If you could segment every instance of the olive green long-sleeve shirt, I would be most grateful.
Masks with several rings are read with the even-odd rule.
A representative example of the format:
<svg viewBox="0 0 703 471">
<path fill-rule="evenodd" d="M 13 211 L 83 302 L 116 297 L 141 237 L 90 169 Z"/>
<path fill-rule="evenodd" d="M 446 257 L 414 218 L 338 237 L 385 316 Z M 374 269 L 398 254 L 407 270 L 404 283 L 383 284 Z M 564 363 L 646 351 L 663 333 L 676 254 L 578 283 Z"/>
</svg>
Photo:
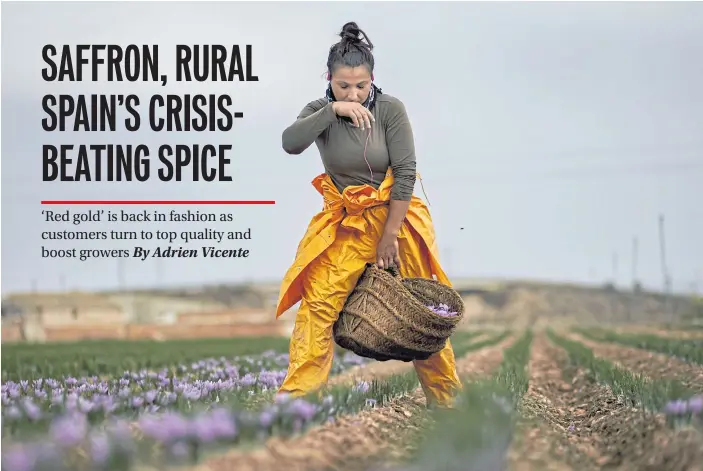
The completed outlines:
<svg viewBox="0 0 703 471">
<path fill-rule="evenodd" d="M 296 121 L 284 130 L 282 137 L 282 147 L 288 154 L 300 154 L 315 142 L 319 150 L 325 170 L 341 193 L 347 186 L 368 184 L 376 188 L 380 186 L 389 167 L 393 170 L 394 184 L 391 193 L 391 199 L 409 201 L 413 193 L 416 177 L 416 160 L 413 135 L 411 125 L 403 104 L 399 99 L 386 94 L 378 94 L 376 104 L 371 111 L 376 121 L 371 123 L 371 135 L 368 137 L 369 130 L 354 127 L 352 123 L 336 115 L 326 98 L 317 99 L 307 104 L 300 113 Z M 364 157 L 364 149 L 366 145 L 366 161 Z"/>
</svg>

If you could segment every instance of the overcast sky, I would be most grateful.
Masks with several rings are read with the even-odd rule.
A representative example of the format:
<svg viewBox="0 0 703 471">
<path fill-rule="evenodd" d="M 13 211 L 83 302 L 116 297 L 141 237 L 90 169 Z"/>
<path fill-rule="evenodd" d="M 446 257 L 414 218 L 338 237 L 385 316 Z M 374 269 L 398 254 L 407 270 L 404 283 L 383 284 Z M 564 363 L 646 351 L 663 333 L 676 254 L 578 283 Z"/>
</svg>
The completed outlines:
<svg viewBox="0 0 703 471">
<path fill-rule="evenodd" d="M 311 3 L 39 3 L 5 3 L 2 20 L 2 293 L 36 287 L 41 290 L 111 288 L 118 287 L 118 264 L 115 259 L 85 261 L 42 259 L 40 247 L 67 248 L 78 244 L 41 241 L 41 231 L 76 227 L 43 221 L 41 210 L 69 208 L 40 206 L 41 199 L 273 199 L 277 205 L 224 208 L 201 206 L 192 209 L 234 213 L 234 223 L 206 225 L 217 230 L 252 230 L 252 240 L 228 246 L 250 248 L 249 259 L 222 259 L 126 260 L 123 275 L 127 287 L 223 281 L 279 280 L 287 269 L 311 216 L 320 209 L 321 199 L 309 182 L 323 170 L 316 146 L 294 157 L 281 149 L 281 133 L 307 102 L 323 96 L 326 55 L 343 23 L 356 20 L 376 45 L 376 85 L 405 103 L 415 134 L 418 164 L 434 218 L 441 255 L 451 277 L 512 277 L 599 282 L 613 277 L 613 253 L 617 253 L 617 282 L 624 286 L 632 281 L 632 237 L 638 237 L 637 275 L 647 286 L 662 286 L 657 216 L 666 215 L 666 255 L 676 289 L 687 289 L 695 282 L 703 289 L 703 4 L 690 2 L 608 3 Z M 45 133 L 41 128 L 41 97 L 48 93 L 137 93 L 144 101 L 153 93 L 229 93 L 244 116 L 230 133 L 162 134 L 143 129 L 136 133 Z M 232 183 L 162 183 L 153 175 L 148 183 L 80 182 L 42 182 L 41 147 L 42 143 L 149 143 L 153 153 L 161 143 L 229 143 L 233 144 Z M 43 83 L 41 48 L 46 44 L 160 44 L 161 68 L 170 76 L 168 85 L 136 83 Z M 253 44 L 253 66 L 259 82 L 175 83 L 175 44 Z M 91 248 L 131 248 L 133 243 L 94 241 Z M 160 224 L 158 229 L 180 231 L 199 227 Z M 107 224 L 82 225 L 83 230 L 107 229 Z M 419 181 L 415 193 L 424 198 Z"/>
</svg>

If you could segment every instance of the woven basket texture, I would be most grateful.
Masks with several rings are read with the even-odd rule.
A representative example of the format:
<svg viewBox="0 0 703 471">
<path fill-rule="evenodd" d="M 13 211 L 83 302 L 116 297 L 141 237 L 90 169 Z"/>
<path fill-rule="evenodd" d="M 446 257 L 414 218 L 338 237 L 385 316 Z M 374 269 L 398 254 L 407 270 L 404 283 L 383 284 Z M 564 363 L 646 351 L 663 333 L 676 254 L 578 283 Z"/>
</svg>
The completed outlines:
<svg viewBox="0 0 703 471">
<path fill-rule="evenodd" d="M 423 360 L 442 349 L 465 314 L 462 297 L 450 287 L 431 279 L 417 278 L 403 279 L 395 268 L 386 270 L 380 268 L 375 264 L 367 264 L 365 269 L 345 304 L 333 328 L 334 341 L 340 346 L 361 356 L 381 361 L 396 360 L 404 361 Z M 429 305 L 437 306 L 441 303 L 448 305 L 450 310 L 457 312 L 457 316 L 443 317 L 429 309 Z"/>
</svg>

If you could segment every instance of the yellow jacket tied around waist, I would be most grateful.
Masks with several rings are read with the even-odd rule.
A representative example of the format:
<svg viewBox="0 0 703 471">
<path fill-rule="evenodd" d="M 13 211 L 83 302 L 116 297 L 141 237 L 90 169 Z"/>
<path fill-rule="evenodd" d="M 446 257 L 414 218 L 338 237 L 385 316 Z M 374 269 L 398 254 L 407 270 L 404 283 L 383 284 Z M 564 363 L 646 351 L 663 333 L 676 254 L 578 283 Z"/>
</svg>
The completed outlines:
<svg viewBox="0 0 703 471">
<path fill-rule="evenodd" d="M 301 396 L 326 384 L 332 364 L 334 348 L 332 327 L 368 262 L 375 262 L 377 244 L 382 234 L 388 212 L 393 178 L 390 168 L 382 184 L 376 189 L 369 185 L 348 186 L 341 194 L 327 174 L 321 174 L 311 182 L 324 199 L 323 209 L 313 217 L 298 247 L 294 262 L 284 276 L 276 310 L 277 318 L 297 303 L 301 303 L 297 313 L 290 346 L 290 362 L 287 375 L 279 391 Z M 439 262 L 431 216 L 424 202 L 413 195 L 398 237 L 401 276 L 430 278 L 434 275 L 439 282 L 451 285 Z M 461 386 L 455 367 L 455 360 L 450 340 L 443 349 L 426 360 L 413 362 L 429 404 L 448 405 Z"/>
</svg>

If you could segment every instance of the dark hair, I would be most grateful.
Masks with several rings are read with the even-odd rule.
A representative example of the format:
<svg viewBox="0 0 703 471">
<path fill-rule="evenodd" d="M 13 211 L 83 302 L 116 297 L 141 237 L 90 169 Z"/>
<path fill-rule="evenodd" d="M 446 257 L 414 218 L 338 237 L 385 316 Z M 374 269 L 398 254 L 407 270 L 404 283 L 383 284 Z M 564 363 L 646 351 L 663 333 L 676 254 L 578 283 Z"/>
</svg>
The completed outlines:
<svg viewBox="0 0 703 471">
<path fill-rule="evenodd" d="M 358 26 L 355 22 L 348 22 L 343 26 L 339 35 L 342 39 L 330 47 L 327 63 L 327 69 L 330 76 L 336 67 L 340 66 L 357 67 L 365 64 L 372 74 L 374 68 L 373 45 L 366 34 Z M 360 34 L 363 35 L 364 42 L 363 43 Z"/>
</svg>

